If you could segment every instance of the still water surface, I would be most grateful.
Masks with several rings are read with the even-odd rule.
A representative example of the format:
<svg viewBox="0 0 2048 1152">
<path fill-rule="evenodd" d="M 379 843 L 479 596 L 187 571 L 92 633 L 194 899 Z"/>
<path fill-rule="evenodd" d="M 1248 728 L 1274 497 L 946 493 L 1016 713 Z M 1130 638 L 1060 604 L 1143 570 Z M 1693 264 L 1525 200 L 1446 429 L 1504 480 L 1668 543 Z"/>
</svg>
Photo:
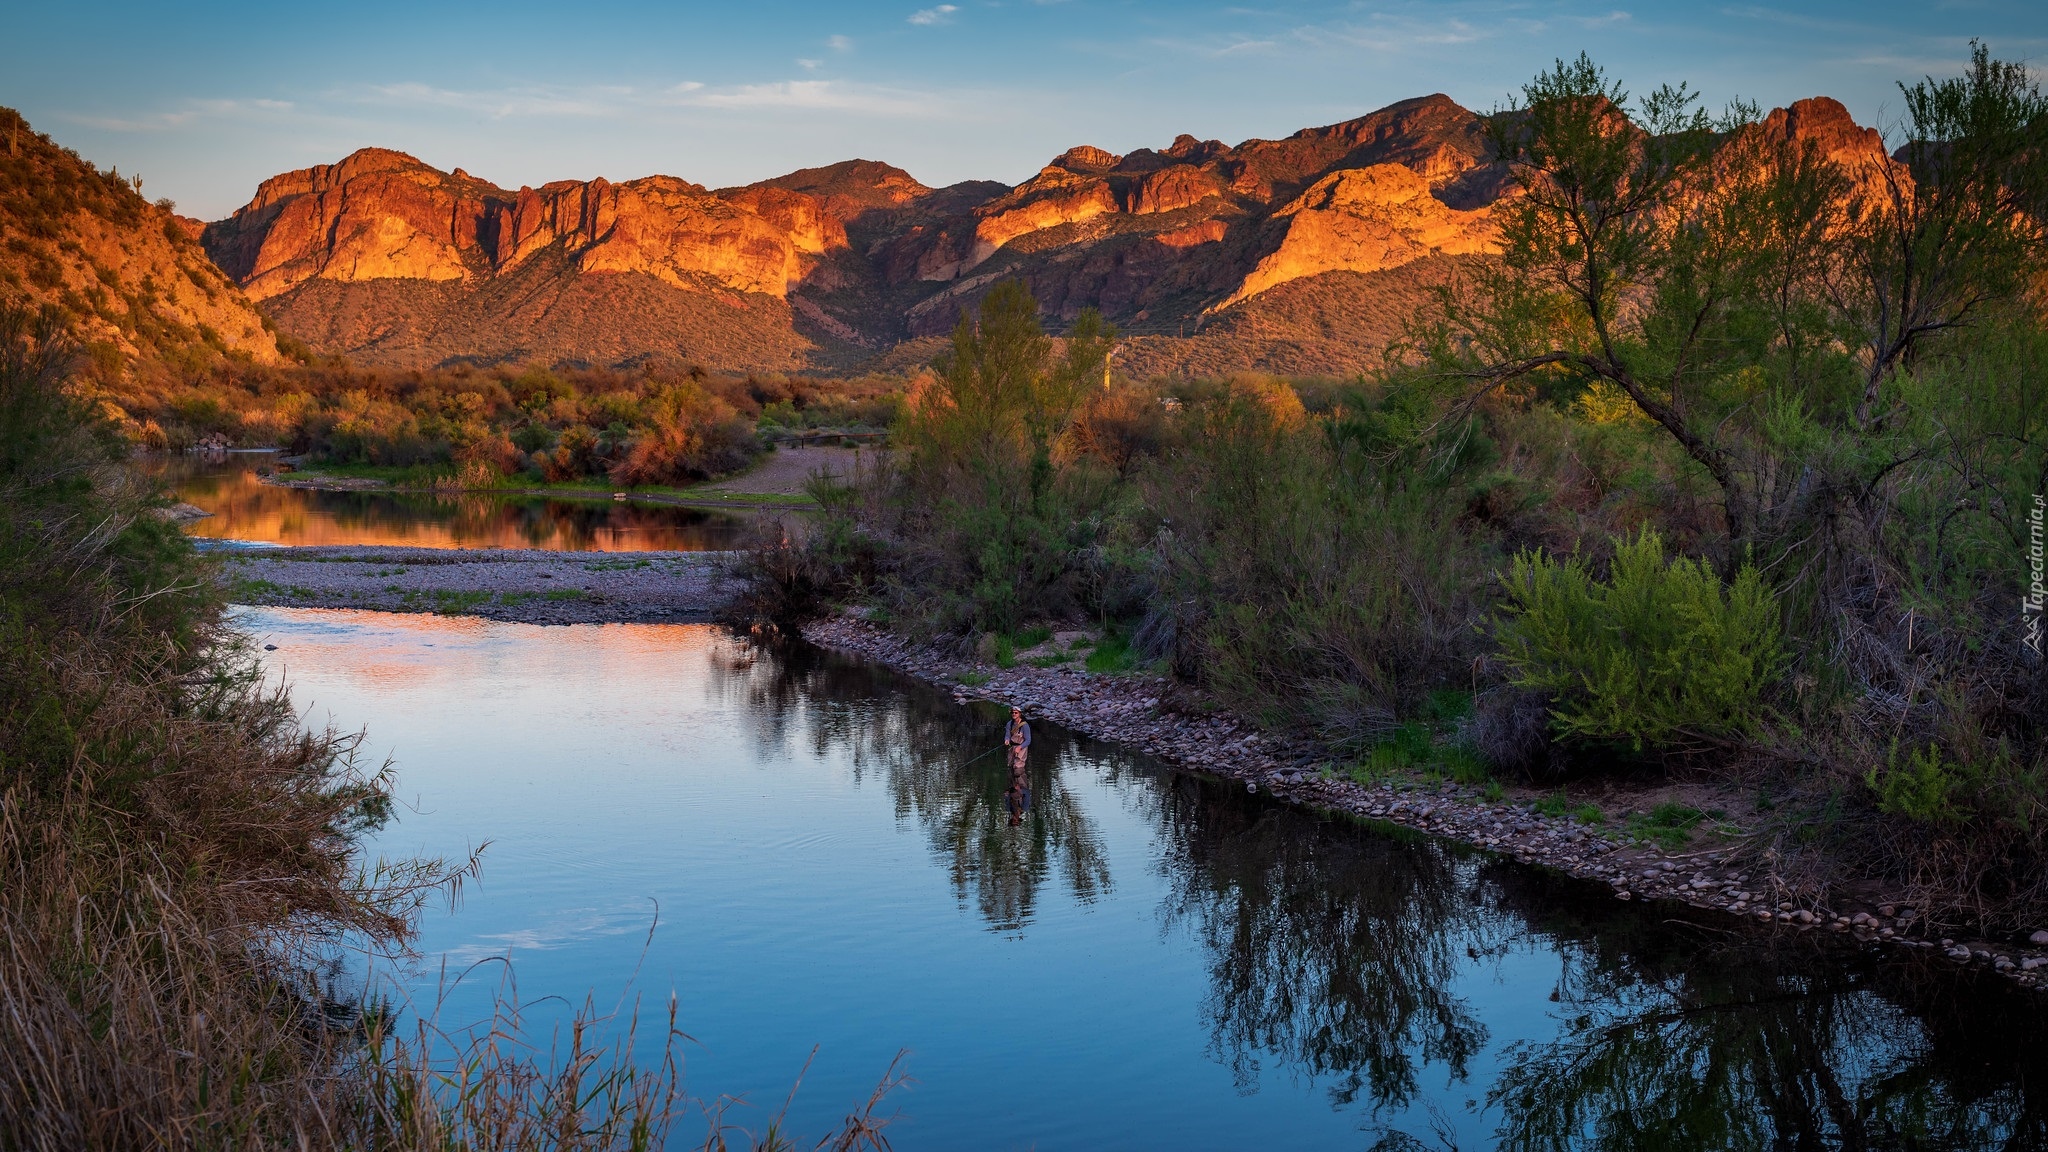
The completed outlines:
<svg viewBox="0 0 2048 1152">
<path fill-rule="evenodd" d="M 713 511 L 657 504 L 502 495 L 324 491 L 263 484 L 260 475 L 275 470 L 274 452 L 234 452 L 211 455 L 183 455 L 148 459 L 142 466 L 168 483 L 178 498 L 214 515 L 192 522 L 186 531 L 202 538 L 291 545 L 395 545 L 432 548 L 514 548 L 572 551 L 722 550 L 737 546 L 744 524 L 739 518 Z"/>
<path fill-rule="evenodd" d="M 873 666 L 803 648 L 762 651 L 706 626 L 529 626 L 462 619 L 252 608 L 241 615 L 313 721 L 368 729 L 371 749 L 395 755 L 409 811 L 381 835 L 382 853 L 459 855 L 488 839 L 482 883 L 425 926 L 426 965 L 397 977 L 427 1002 L 440 969 L 506 955 L 537 1021 L 593 994 L 607 1008 L 628 988 L 656 1006 L 679 995 L 694 1092 L 746 1094 L 757 1128 L 819 1046 L 790 1115 L 804 1131 L 821 1132 L 863 1098 L 900 1048 L 916 1083 L 896 1095 L 895 1148 L 1671 1148 L 2048 1148 L 2043 1013 L 2032 996 L 1907 956 L 1878 956 L 1808 934 L 1752 932 L 1671 908 L 1624 905 L 1589 887 L 1442 843 L 1324 819 L 1042 724 L 1030 767 L 1036 804 L 1021 828 L 1005 826 L 1001 757 L 968 760 L 999 740 L 1000 718 Z M 443 1021 L 482 1018 L 499 968 L 489 965 L 451 994 Z"/>
</svg>

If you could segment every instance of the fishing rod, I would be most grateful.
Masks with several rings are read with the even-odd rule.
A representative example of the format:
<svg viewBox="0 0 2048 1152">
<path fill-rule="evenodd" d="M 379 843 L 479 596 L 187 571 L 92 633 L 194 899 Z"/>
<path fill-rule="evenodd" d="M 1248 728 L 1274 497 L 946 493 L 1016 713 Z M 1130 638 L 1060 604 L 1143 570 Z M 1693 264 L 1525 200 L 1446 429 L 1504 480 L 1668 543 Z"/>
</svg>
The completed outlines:
<svg viewBox="0 0 2048 1152">
<path fill-rule="evenodd" d="M 1008 743 L 995 746 L 981 753 L 960 765 L 962 769 L 993 753 L 1008 747 Z"/>
</svg>

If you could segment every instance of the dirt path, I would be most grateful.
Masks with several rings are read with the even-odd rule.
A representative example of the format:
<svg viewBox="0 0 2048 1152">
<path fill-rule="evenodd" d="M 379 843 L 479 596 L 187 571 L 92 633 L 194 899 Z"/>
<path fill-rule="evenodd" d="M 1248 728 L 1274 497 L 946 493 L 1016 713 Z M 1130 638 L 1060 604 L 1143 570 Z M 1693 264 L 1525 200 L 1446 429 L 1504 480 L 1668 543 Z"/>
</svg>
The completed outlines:
<svg viewBox="0 0 2048 1152">
<path fill-rule="evenodd" d="M 839 447 L 786 447 L 765 455 L 755 467 L 737 476 L 693 488 L 690 492 L 711 495 L 802 495 L 807 481 L 815 472 L 837 477 L 849 476 L 863 451 Z"/>
</svg>

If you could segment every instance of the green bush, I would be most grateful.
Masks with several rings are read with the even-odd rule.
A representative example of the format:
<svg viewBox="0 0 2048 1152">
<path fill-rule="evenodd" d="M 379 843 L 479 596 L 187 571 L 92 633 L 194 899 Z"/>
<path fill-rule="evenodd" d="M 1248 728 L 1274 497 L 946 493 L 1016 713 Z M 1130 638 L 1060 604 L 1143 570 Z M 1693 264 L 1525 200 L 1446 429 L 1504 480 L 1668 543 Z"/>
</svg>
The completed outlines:
<svg viewBox="0 0 2048 1152">
<path fill-rule="evenodd" d="M 1128 635 L 1113 631 L 1104 635 L 1101 641 L 1090 650 L 1085 658 L 1084 665 L 1087 671 L 1095 673 L 1118 673 L 1130 671 L 1138 666 L 1138 661 L 1131 649 Z"/>
<path fill-rule="evenodd" d="M 1162 520 L 1152 618 L 1141 633 L 1172 653 L 1176 672 L 1209 688 L 1221 701 L 1270 728 L 1314 732 L 1349 750 L 1366 750 L 1396 722 L 1426 710 L 1431 694 L 1470 666 L 1474 597 L 1485 569 L 1477 546 L 1460 524 L 1457 462 L 1448 471 L 1409 467 L 1409 454 L 1388 455 L 1378 441 L 1308 420 L 1297 397 L 1240 379 L 1221 395 L 1189 404 L 1180 444 L 1144 473 L 1148 507 Z"/>
<path fill-rule="evenodd" d="M 1636 752 L 1727 742 L 1755 733 L 1767 712 L 1765 694 L 1784 667 L 1777 608 L 1756 569 L 1746 564 L 1726 587 L 1703 561 L 1665 557 L 1660 536 L 1646 529 L 1633 541 L 1618 542 L 1608 581 L 1596 580 L 1580 557 L 1558 562 L 1539 552 L 1516 557 L 1508 581 L 1508 600 L 1498 631 L 1501 655 L 1514 685 L 1549 695 L 1553 730 L 1562 737 L 1623 743 Z"/>
</svg>

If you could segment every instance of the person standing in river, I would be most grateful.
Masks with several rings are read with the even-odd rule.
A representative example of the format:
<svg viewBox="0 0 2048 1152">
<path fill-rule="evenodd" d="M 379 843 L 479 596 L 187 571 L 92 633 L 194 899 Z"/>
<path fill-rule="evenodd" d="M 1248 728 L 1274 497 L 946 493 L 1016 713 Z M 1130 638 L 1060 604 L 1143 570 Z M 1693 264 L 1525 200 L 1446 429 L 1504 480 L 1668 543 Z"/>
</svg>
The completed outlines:
<svg viewBox="0 0 2048 1152">
<path fill-rule="evenodd" d="M 1009 823 L 1013 826 L 1022 823 L 1022 813 L 1029 803 L 1029 793 L 1026 768 L 1032 736 L 1031 728 L 1019 708 L 1012 707 L 1010 721 L 1006 726 L 1004 738 L 1011 782 L 1006 797 L 1010 816 Z"/>
<path fill-rule="evenodd" d="M 1024 718 L 1020 708 L 1012 707 L 1010 720 L 1005 730 L 1004 743 L 1006 747 L 1008 762 L 1013 776 L 1022 775 L 1032 738 L 1031 727 Z"/>
</svg>

